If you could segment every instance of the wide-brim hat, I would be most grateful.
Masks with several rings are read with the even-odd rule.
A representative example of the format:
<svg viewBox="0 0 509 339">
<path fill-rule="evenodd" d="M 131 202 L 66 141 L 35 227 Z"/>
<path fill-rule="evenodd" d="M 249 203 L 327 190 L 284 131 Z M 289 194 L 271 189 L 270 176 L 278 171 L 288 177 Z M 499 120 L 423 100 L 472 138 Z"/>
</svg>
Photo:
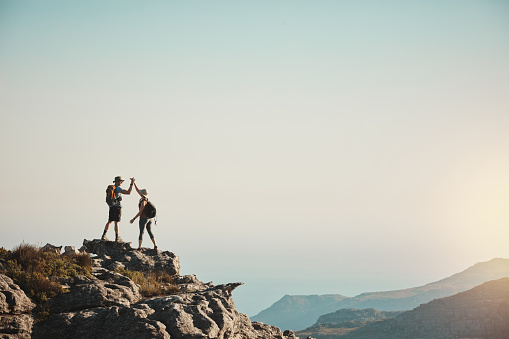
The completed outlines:
<svg viewBox="0 0 509 339">
<path fill-rule="evenodd" d="M 113 182 L 123 182 L 124 181 L 121 176 L 116 176 Z"/>
<path fill-rule="evenodd" d="M 147 189 L 141 189 L 140 192 L 143 196 L 147 196 L 149 193 Z"/>
</svg>

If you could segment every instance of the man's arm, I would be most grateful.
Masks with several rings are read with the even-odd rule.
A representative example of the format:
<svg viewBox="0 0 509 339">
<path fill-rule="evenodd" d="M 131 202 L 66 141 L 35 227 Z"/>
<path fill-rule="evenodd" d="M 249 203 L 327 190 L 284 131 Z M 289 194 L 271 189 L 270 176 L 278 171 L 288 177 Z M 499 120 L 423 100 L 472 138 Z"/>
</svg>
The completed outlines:
<svg viewBox="0 0 509 339">
<path fill-rule="evenodd" d="M 132 190 L 133 184 L 135 179 L 134 178 L 130 178 L 131 180 L 131 182 L 128 190 L 122 190 L 121 194 L 122 193 L 123 194 L 130 195 L 130 194 Z"/>
</svg>

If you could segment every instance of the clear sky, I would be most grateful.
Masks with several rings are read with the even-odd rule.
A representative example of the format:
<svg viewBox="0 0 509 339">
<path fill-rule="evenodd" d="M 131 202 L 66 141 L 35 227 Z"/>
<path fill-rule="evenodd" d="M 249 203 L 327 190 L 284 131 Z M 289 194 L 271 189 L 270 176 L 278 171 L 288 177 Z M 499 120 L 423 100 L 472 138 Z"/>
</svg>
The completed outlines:
<svg viewBox="0 0 509 339">
<path fill-rule="evenodd" d="M 21 242 L 81 246 L 83 239 L 100 238 L 107 216 L 105 189 L 115 176 L 135 177 L 140 187 L 148 189 L 160 215 L 154 232 L 160 249 L 174 251 L 181 257 L 182 274 L 196 274 L 201 280 L 222 283 L 241 281 L 246 284 L 234 292 L 238 310 L 252 316 L 284 295 L 337 293 L 350 296 L 365 292 L 411 287 L 438 280 L 479 262 L 509 255 L 509 2 L 505 1 L 132 1 L 0 1 L 0 211 L 1 217 L 0 245 L 10 249 Z M 138 229 L 127 221 L 136 214 L 137 195 L 125 197 L 120 236 L 136 243 Z"/>
</svg>

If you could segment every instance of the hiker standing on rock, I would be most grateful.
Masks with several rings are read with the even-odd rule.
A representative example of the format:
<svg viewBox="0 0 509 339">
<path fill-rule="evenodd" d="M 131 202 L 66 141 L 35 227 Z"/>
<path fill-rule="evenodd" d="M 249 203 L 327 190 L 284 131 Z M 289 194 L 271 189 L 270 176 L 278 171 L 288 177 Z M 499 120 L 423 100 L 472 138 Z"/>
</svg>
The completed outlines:
<svg viewBox="0 0 509 339">
<path fill-rule="evenodd" d="M 154 245 L 154 249 L 158 249 L 153 235 L 151 231 L 152 219 L 155 215 L 155 208 L 152 203 L 148 201 L 148 191 L 145 189 L 139 190 L 135 182 L 134 185 L 141 198 L 139 204 L 139 210 L 135 217 L 129 221 L 132 225 L 137 217 L 140 217 L 139 224 L 140 233 L 139 236 L 139 245 L 137 250 L 140 252 L 143 238 L 143 233 L 146 226 L 148 234 Z"/>
<path fill-rule="evenodd" d="M 109 185 L 106 191 L 106 201 L 109 206 L 109 217 L 104 230 L 101 240 L 109 241 L 106 234 L 112 221 L 115 225 L 114 229 L 116 236 L 115 241 L 122 241 L 119 235 L 119 228 L 118 224 L 121 219 L 121 202 L 122 198 L 121 194 L 130 195 L 135 179 L 130 177 L 131 182 L 128 190 L 123 190 L 120 186 L 124 180 L 120 176 L 116 176 L 114 182 L 113 180 L 114 185 Z"/>
</svg>

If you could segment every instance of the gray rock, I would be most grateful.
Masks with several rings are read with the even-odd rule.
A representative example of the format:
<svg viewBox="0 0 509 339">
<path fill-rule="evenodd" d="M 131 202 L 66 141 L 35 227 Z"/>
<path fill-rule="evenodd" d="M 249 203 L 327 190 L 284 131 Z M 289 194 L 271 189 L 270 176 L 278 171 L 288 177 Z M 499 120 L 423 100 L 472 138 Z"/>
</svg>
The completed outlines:
<svg viewBox="0 0 509 339">
<path fill-rule="evenodd" d="M 283 332 L 283 336 L 288 338 L 291 339 L 299 339 L 294 335 L 296 334 L 292 331 L 290 330 L 286 330 Z"/>
<path fill-rule="evenodd" d="M 79 251 L 73 246 L 65 246 L 64 249 L 64 255 L 72 255 L 79 254 Z"/>
<path fill-rule="evenodd" d="M 192 292 L 203 291 L 211 288 L 214 286 L 212 282 L 206 283 L 199 281 L 195 275 L 188 275 L 184 276 L 180 276 L 174 277 L 174 283 L 178 285 L 181 292 Z"/>
<path fill-rule="evenodd" d="M 70 292 L 58 295 L 50 300 L 50 305 L 52 312 L 64 312 L 75 311 L 98 307 L 119 306 L 124 306 L 128 307 L 142 298 L 140 292 L 139 286 L 135 284 L 132 280 L 117 273 L 102 269 L 94 273 L 93 279 L 83 276 L 78 276 L 71 278 L 61 279 L 61 283 L 70 286 Z"/>
<path fill-rule="evenodd" d="M 242 314 L 241 316 L 242 324 L 240 335 L 241 338 L 255 339 L 268 338 L 283 339 L 287 339 L 283 335 L 282 331 L 277 327 L 261 323 L 262 322 L 253 322 L 251 323 L 248 317 Z"/>
<path fill-rule="evenodd" d="M 173 338 L 217 338 L 221 339 L 232 338 L 258 339 L 265 338 L 295 339 L 293 332 L 289 331 L 284 335 L 279 328 L 259 323 L 252 323 L 246 315 L 238 313 L 232 298 L 232 291 L 243 283 L 232 283 L 223 285 L 214 286 L 204 290 L 190 293 L 181 293 L 177 295 L 146 300 L 136 304 L 135 308 L 149 309 L 153 312 L 147 312 L 148 318 L 159 321 L 165 325 L 168 333 Z"/>
<path fill-rule="evenodd" d="M 177 338 L 259 339 L 264 338 L 296 339 L 292 332 L 283 334 L 279 328 L 259 323 L 253 325 L 246 315 L 238 313 L 232 298 L 232 291 L 243 283 L 234 283 L 215 286 L 202 283 L 192 275 L 179 280 L 201 287 L 199 291 L 146 299 L 133 304 L 116 305 L 108 307 L 97 307 L 90 301 L 88 305 L 80 304 L 78 298 L 90 298 L 90 290 L 73 292 L 76 288 L 94 281 L 93 285 L 98 284 L 95 280 L 76 277 L 71 285 L 71 292 L 57 297 L 61 299 L 58 305 L 73 304 L 65 311 L 60 311 L 64 308 L 51 307 L 51 317 L 44 322 L 34 326 L 33 338 L 45 338 L 50 337 L 69 338 Z M 101 283 L 111 279 L 118 285 L 122 284 L 114 273 L 104 270 L 93 274 Z M 114 301 L 103 297 L 104 304 Z M 127 281 L 123 284 L 131 286 Z"/>
<path fill-rule="evenodd" d="M 49 319 L 42 323 L 35 326 L 33 333 L 32 338 L 62 338 L 85 339 L 93 338 L 96 339 L 106 338 L 119 339 L 144 339 L 157 338 L 170 339 L 165 327 L 162 323 L 147 318 L 147 313 L 144 309 L 114 306 L 106 308 L 96 308 L 73 312 L 58 313 L 51 315 Z"/>
<path fill-rule="evenodd" d="M 11 278 L 0 273 L 0 314 L 10 314 L 10 315 L 26 313 L 31 311 L 36 305 L 28 298 L 24 292 L 19 286 L 15 284 Z"/>
<path fill-rule="evenodd" d="M 32 316 L 28 314 L 10 315 L 2 314 L 0 317 L 0 338 L 5 339 L 20 339 L 31 338 L 32 328 L 34 321 Z"/>
<path fill-rule="evenodd" d="M 4 275 L 0 274 L 0 338 L 31 338 L 32 325 L 34 321 L 32 316 L 28 313 L 36 306 L 26 295 L 13 281 L 12 279 Z"/>
<path fill-rule="evenodd" d="M 62 246 L 55 246 L 48 243 L 43 247 L 42 246 L 41 250 L 55 253 L 57 254 L 61 254 L 61 252 Z"/>
<path fill-rule="evenodd" d="M 170 336 L 178 338 L 194 337 L 215 338 L 230 338 L 240 329 L 240 320 L 239 315 L 231 298 L 231 293 L 240 283 L 231 284 L 216 286 L 203 291 L 188 293 L 184 293 L 172 296 L 150 299 L 143 302 L 142 307 L 147 307 L 155 311 L 148 318 L 159 321 L 165 325 Z"/>
<path fill-rule="evenodd" d="M 137 251 L 130 247 L 130 243 L 106 241 L 95 239 L 90 241 L 85 239 L 82 245 L 88 253 L 96 254 L 98 259 L 102 259 L 101 266 L 110 270 L 114 270 L 120 264 L 129 270 L 144 271 L 153 271 L 155 270 L 167 273 L 173 276 L 178 276 L 180 271 L 180 265 L 178 256 L 172 252 L 149 249 L 142 249 L 142 251 Z"/>
</svg>

